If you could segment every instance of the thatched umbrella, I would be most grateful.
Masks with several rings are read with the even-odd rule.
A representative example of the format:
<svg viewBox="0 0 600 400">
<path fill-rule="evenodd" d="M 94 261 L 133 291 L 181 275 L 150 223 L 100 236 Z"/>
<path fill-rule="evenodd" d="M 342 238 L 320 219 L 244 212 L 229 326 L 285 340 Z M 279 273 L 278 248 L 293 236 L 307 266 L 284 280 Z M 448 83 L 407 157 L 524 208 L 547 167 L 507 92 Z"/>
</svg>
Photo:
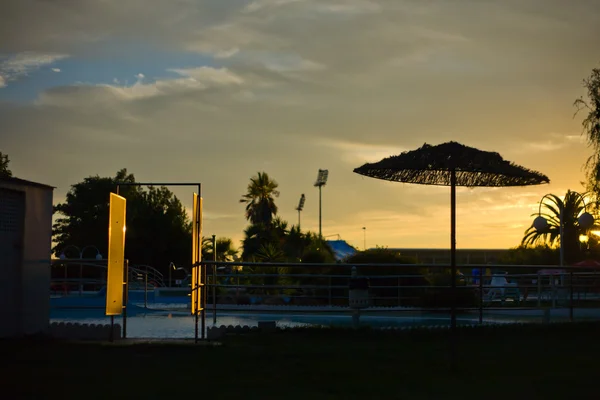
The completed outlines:
<svg viewBox="0 0 600 400">
<path fill-rule="evenodd" d="M 389 181 L 430 185 L 451 186 L 451 267 L 453 296 L 456 285 L 456 186 L 474 187 L 479 186 L 494 187 L 535 185 L 549 182 L 548 177 L 538 172 L 526 169 L 503 159 L 498 153 L 483 151 L 454 142 L 449 142 L 434 146 L 424 144 L 421 148 L 389 157 L 375 163 L 368 163 L 353 170 L 358 174 Z M 456 314 L 455 303 L 453 300 L 451 308 L 451 327 L 453 331 L 456 326 Z"/>
</svg>

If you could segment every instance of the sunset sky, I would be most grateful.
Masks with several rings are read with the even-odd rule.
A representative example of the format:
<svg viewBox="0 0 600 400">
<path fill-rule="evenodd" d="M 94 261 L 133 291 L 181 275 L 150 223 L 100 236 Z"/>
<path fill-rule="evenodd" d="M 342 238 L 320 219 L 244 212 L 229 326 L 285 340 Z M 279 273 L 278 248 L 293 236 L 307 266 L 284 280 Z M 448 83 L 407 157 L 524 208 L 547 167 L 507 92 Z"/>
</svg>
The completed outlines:
<svg viewBox="0 0 600 400">
<path fill-rule="evenodd" d="M 251 176 L 265 170 L 279 183 L 281 195 L 277 200 L 281 217 L 296 224 L 296 206 L 302 192 L 307 196 L 301 227 L 318 231 L 318 191 L 313 185 L 319 168 L 329 169 L 329 181 L 323 189 L 323 235 L 337 235 L 362 249 L 364 225 L 367 229 L 367 246 L 444 248 L 449 246 L 449 188 L 390 183 L 353 174 L 354 167 L 427 144 L 438 144 L 449 140 L 500 153 L 504 158 L 550 176 L 550 185 L 497 189 L 459 189 L 457 197 L 457 248 L 503 248 L 518 245 L 540 198 L 547 192 L 562 194 L 568 189 L 582 191 L 583 166 L 591 151 L 581 133 L 581 116 L 574 117 L 573 100 L 585 94 L 582 82 L 600 62 L 600 4 L 598 0 L 384 0 L 378 1 L 356 0 L 3 0 L 0 6 L 0 150 L 10 156 L 15 176 L 56 186 L 55 202 L 62 202 L 71 185 L 90 175 L 112 176 L 125 167 L 140 181 L 200 181 L 204 186 L 205 234 L 241 239 L 245 225 L 243 204 L 238 202 Z M 192 188 L 173 190 L 189 207 Z"/>
</svg>

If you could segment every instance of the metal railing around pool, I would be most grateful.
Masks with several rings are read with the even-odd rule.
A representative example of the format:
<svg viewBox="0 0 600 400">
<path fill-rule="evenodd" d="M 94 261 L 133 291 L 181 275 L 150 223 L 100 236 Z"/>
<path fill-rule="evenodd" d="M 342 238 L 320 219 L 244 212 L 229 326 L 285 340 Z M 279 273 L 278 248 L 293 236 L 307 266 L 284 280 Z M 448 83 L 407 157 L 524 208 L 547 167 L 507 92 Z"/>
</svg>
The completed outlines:
<svg viewBox="0 0 600 400">
<path fill-rule="evenodd" d="M 479 311 L 480 322 L 485 310 L 524 310 L 558 308 L 569 308 L 569 319 L 573 320 L 575 308 L 600 307 L 600 273 L 590 268 L 528 265 L 524 266 L 500 265 L 488 265 L 477 267 L 473 265 L 460 265 L 455 292 L 451 288 L 450 266 L 445 265 L 339 264 L 229 263 L 207 261 L 202 264 L 208 269 L 208 302 L 215 311 L 218 304 L 238 305 L 311 306 L 315 309 L 348 307 L 350 268 L 355 266 L 360 275 L 369 279 L 369 307 L 366 311 L 393 309 L 397 311 L 414 310 L 443 312 L 454 308 L 460 311 Z"/>
<path fill-rule="evenodd" d="M 600 273 L 592 269 L 583 267 L 488 265 L 458 265 L 457 288 L 451 288 L 450 265 L 348 264 L 260 263 L 234 263 L 205 261 L 200 264 L 207 278 L 202 301 L 202 322 L 211 311 L 215 323 L 218 310 L 240 310 L 264 312 L 274 311 L 287 313 L 298 311 L 305 313 L 352 313 L 356 310 L 349 306 L 351 270 L 355 266 L 358 275 L 369 280 L 367 305 L 361 312 L 394 315 L 398 313 L 435 313 L 439 316 L 460 313 L 476 314 L 479 324 L 484 323 L 484 315 L 491 313 L 522 313 L 534 310 L 549 322 L 551 310 L 564 311 L 559 318 L 574 321 L 576 309 L 578 317 L 600 319 Z M 136 288 L 132 273 L 139 280 L 139 269 L 129 267 L 130 280 L 126 288 L 130 302 L 157 311 L 174 311 L 169 308 L 162 309 L 162 304 L 177 303 L 185 306 L 180 311 L 189 311 L 191 287 L 185 283 L 179 289 L 147 285 L 147 274 L 142 284 Z M 72 308 L 102 308 L 102 301 L 97 305 L 83 305 Z M 89 283 L 97 286 L 102 280 Z"/>
<path fill-rule="evenodd" d="M 395 307 L 448 308 L 451 298 L 458 299 L 457 308 L 503 307 L 564 307 L 573 303 L 579 305 L 589 302 L 600 302 L 600 272 L 584 267 L 485 265 L 483 274 L 479 273 L 483 268 L 470 265 L 459 265 L 458 269 L 456 293 L 452 297 L 449 269 L 448 265 L 396 264 L 355 264 L 251 263 L 238 263 L 205 261 L 201 264 L 207 269 L 207 287 L 210 292 L 206 300 L 208 304 L 247 304 L 344 307 L 348 305 L 350 273 L 350 268 L 356 266 L 359 275 L 369 279 L 369 302 L 371 307 Z M 149 290 L 157 297 L 166 297 L 175 292 L 181 297 L 188 295 L 189 282 L 184 281 L 182 286 L 175 288 L 165 288 L 161 273 L 148 266 L 129 266 L 129 290 Z M 87 278 L 75 278 L 66 274 L 52 277 L 52 291 L 58 294 L 64 291 L 71 294 L 84 287 L 86 292 L 99 291 L 105 284 L 105 271 L 98 276 Z M 84 263 L 85 264 L 106 269 L 102 263 Z M 66 262 L 62 260 L 53 264 L 53 268 Z M 77 260 L 69 260 L 70 264 L 82 264 Z"/>
<path fill-rule="evenodd" d="M 106 279 L 107 259 L 102 259 L 98 260 L 94 259 L 64 259 L 59 260 L 54 260 L 51 264 L 51 294 L 56 295 L 61 294 L 85 296 L 103 289 L 106 285 Z M 128 268 L 128 281 L 131 287 L 135 289 L 141 288 L 145 285 L 152 288 L 152 290 L 156 287 L 165 287 L 165 280 L 163 274 L 151 266 L 147 265 L 130 265 Z"/>
</svg>

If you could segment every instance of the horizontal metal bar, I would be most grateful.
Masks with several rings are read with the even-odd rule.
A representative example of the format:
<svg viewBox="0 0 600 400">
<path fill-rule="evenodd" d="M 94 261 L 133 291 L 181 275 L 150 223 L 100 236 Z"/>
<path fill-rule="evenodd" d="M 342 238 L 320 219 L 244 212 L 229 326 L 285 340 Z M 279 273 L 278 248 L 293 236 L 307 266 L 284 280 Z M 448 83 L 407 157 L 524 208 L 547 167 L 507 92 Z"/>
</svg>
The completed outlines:
<svg viewBox="0 0 600 400">
<path fill-rule="evenodd" d="M 321 278 L 328 278 L 351 279 L 351 274 L 343 275 L 317 274 L 293 273 L 277 274 L 261 273 L 257 272 L 247 273 L 224 273 L 216 274 L 217 277 L 239 278 L 256 276 L 267 277 L 288 277 Z M 378 279 L 416 278 L 422 278 L 425 276 L 421 274 L 403 274 L 399 275 L 360 275 L 361 278 Z M 559 275 L 522 274 L 503 275 L 500 277 L 508 278 L 525 278 L 540 279 L 555 277 L 563 277 L 567 278 L 570 274 L 566 273 Z M 473 280 L 473 278 L 487 280 L 491 280 L 494 276 L 464 275 L 458 277 L 458 280 L 464 278 Z M 573 273 L 573 275 L 577 277 L 600 278 L 600 274 Z"/>
<path fill-rule="evenodd" d="M 284 290 L 286 289 L 301 290 L 305 289 L 318 290 L 349 290 L 348 286 L 342 286 L 336 285 L 337 286 L 300 285 L 302 286 L 294 285 L 267 285 L 259 284 L 241 285 L 221 284 L 217 285 L 211 284 L 206 284 L 207 287 L 239 288 L 249 288 L 258 289 L 262 288 L 267 289 L 280 289 Z M 433 289 L 452 289 L 452 286 L 370 286 L 369 290 L 384 289 Z M 518 287 L 496 286 L 483 286 L 484 289 L 507 289 L 508 292 L 511 289 L 521 289 Z M 456 290 L 478 289 L 478 286 L 457 286 Z M 568 286 L 555 289 L 558 290 L 569 290 Z M 552 291 L 550 290 L 545 290 L 544 292 Z"/>
<path fill-rule="evenodd" d="M 166 183 L 159 183 L 161 182 L 156 183 L 134 182 L 136 183 L 128 182 L 118 182 L 114 184 L 117 186 L 198 186 L 202 184 L 200 183 L 183 183 L 179 182 L 173 183 L 174 182 Z"/>
<path fill-rule="evenodd" d="M 405 268 L 409 267 L 426 268 L 436 268 L 440 269 L 447 268 L 451 268 L 451 264 L 406 264 L 384 263 L 380 264 L 358 263 L 354 264 L 338 263 L 279 263 L 257 262 L 239 262 L 203 260 L 199 264 L 210 265 L 234 266 L 279 267 L 290 267 L 294 268 L 301 267 L 317 267 L 321 268 L 328 267 L 335 267 L 350 268 L 355 267 L 359 268 L 364 267 L 392 267 Z M 593 267 L 571 266 L 547 265 L 516 265 L 496 264 L 492 265 L 470 264 L 457 264 L 457 268 L 470 268 L 499 269 L 562 269 L 570 271 L 573 270 L 597 270 Z"/>
<path fill-rule="evenodd" d="M 402 313 L 413 313 L 420 317 L 422 312 L 432 311 L 439 312 L 444 311 L 448 312 L 452 309 L 448 307 L 425 307 L 421 308 L 399 307 L 369 307 L 361 309 L 361 313 L 367 314 L 370 313 L 391 313 L 395 314 Z M 326 314 L 332 312 L 352 312 L 353 308 L 346 306 L 331 306 L 331 308 L 317 308 L 313 310 L 303 309 L 300 311 L 304 313 Z M 546 307 L 485 307 L 483 311 L 542 311 Z M 104 307 L 92 306 L 55 306 L 50 309 L 104 309 Z M 275 312 L 279 313 L 286 312 L 293 313 L 300 312 L 292 309 L 288 309 L 284 310 L 280 309 L 266 310 L 262 309 L 255 312 Z M 175 311 L 188 312 L 188 308 L 165 309 L 157 308 L 152 308 L 151 311 Z M 479 307 L 455 307 L 459 311 L 478 311 Z M 235 313 L 241 310 L 219 310 L 222 314 Z M 565 309 L 569 306 L 563 307 L 555 307 L 555 309 Z M 448 315 L 448 321 L 451 315 Z M 472 318 L 475 319 L 475 314 Z"/>
<path fill-rule="evenodd" d="M 82 259 L 76 258 L 70 258 L 68 259 L 51 259 L 51 263 L 53 266 L 59 264 L 87 264 L 95 266 L 98 264 L 106 264 L 108 260 L 108 259 L 105 258 L 98 260 L 94 258 L 87 258 Z"/>
</svg>

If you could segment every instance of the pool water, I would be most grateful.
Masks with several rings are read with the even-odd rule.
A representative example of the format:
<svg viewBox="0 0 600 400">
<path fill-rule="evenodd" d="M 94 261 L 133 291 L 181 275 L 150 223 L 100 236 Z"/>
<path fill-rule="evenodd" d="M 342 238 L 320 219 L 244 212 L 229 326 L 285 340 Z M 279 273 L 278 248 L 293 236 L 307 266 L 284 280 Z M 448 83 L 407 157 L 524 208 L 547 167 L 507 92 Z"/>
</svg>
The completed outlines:
<svg viewBox="0 0 600 400">
<path fill-rule="evenodd" d="M 195 318 L 188 313 L 182 312 L 144 312 L 138 311 L 127 317 L 127 336 L 131 338 L 193 338 L 195 330 Z M 292 314 L 219 312 L 216 319 L 216 326 L 226 325 L 257 326 L 260 321 L 275 321 L 278 327 L 296 327 L 319 326 L 352 327 L 352 315 Z M 450 321 L 446 315 L 434 316 L 381 316 L 363 315 L 360 319 L 361 325 L 377 328 L 395 328 L 415 326 L 448 326 Z M 50 322 L 55 322 L 97 324 L 110 324 L 110 317 L 103 316 L 103 310 L 55 310 L 51 312 Z M 457 325 L 470 325 L 479 323 L 477 318 L 458 318 Z M 212 313 L 206 313 L 206 327 L 213 327 Z M 114 322 L 123 325 L 122 317 L 116 317 Z M 486 324 L 500 322 L 487 320 Z"/>
</svg>

